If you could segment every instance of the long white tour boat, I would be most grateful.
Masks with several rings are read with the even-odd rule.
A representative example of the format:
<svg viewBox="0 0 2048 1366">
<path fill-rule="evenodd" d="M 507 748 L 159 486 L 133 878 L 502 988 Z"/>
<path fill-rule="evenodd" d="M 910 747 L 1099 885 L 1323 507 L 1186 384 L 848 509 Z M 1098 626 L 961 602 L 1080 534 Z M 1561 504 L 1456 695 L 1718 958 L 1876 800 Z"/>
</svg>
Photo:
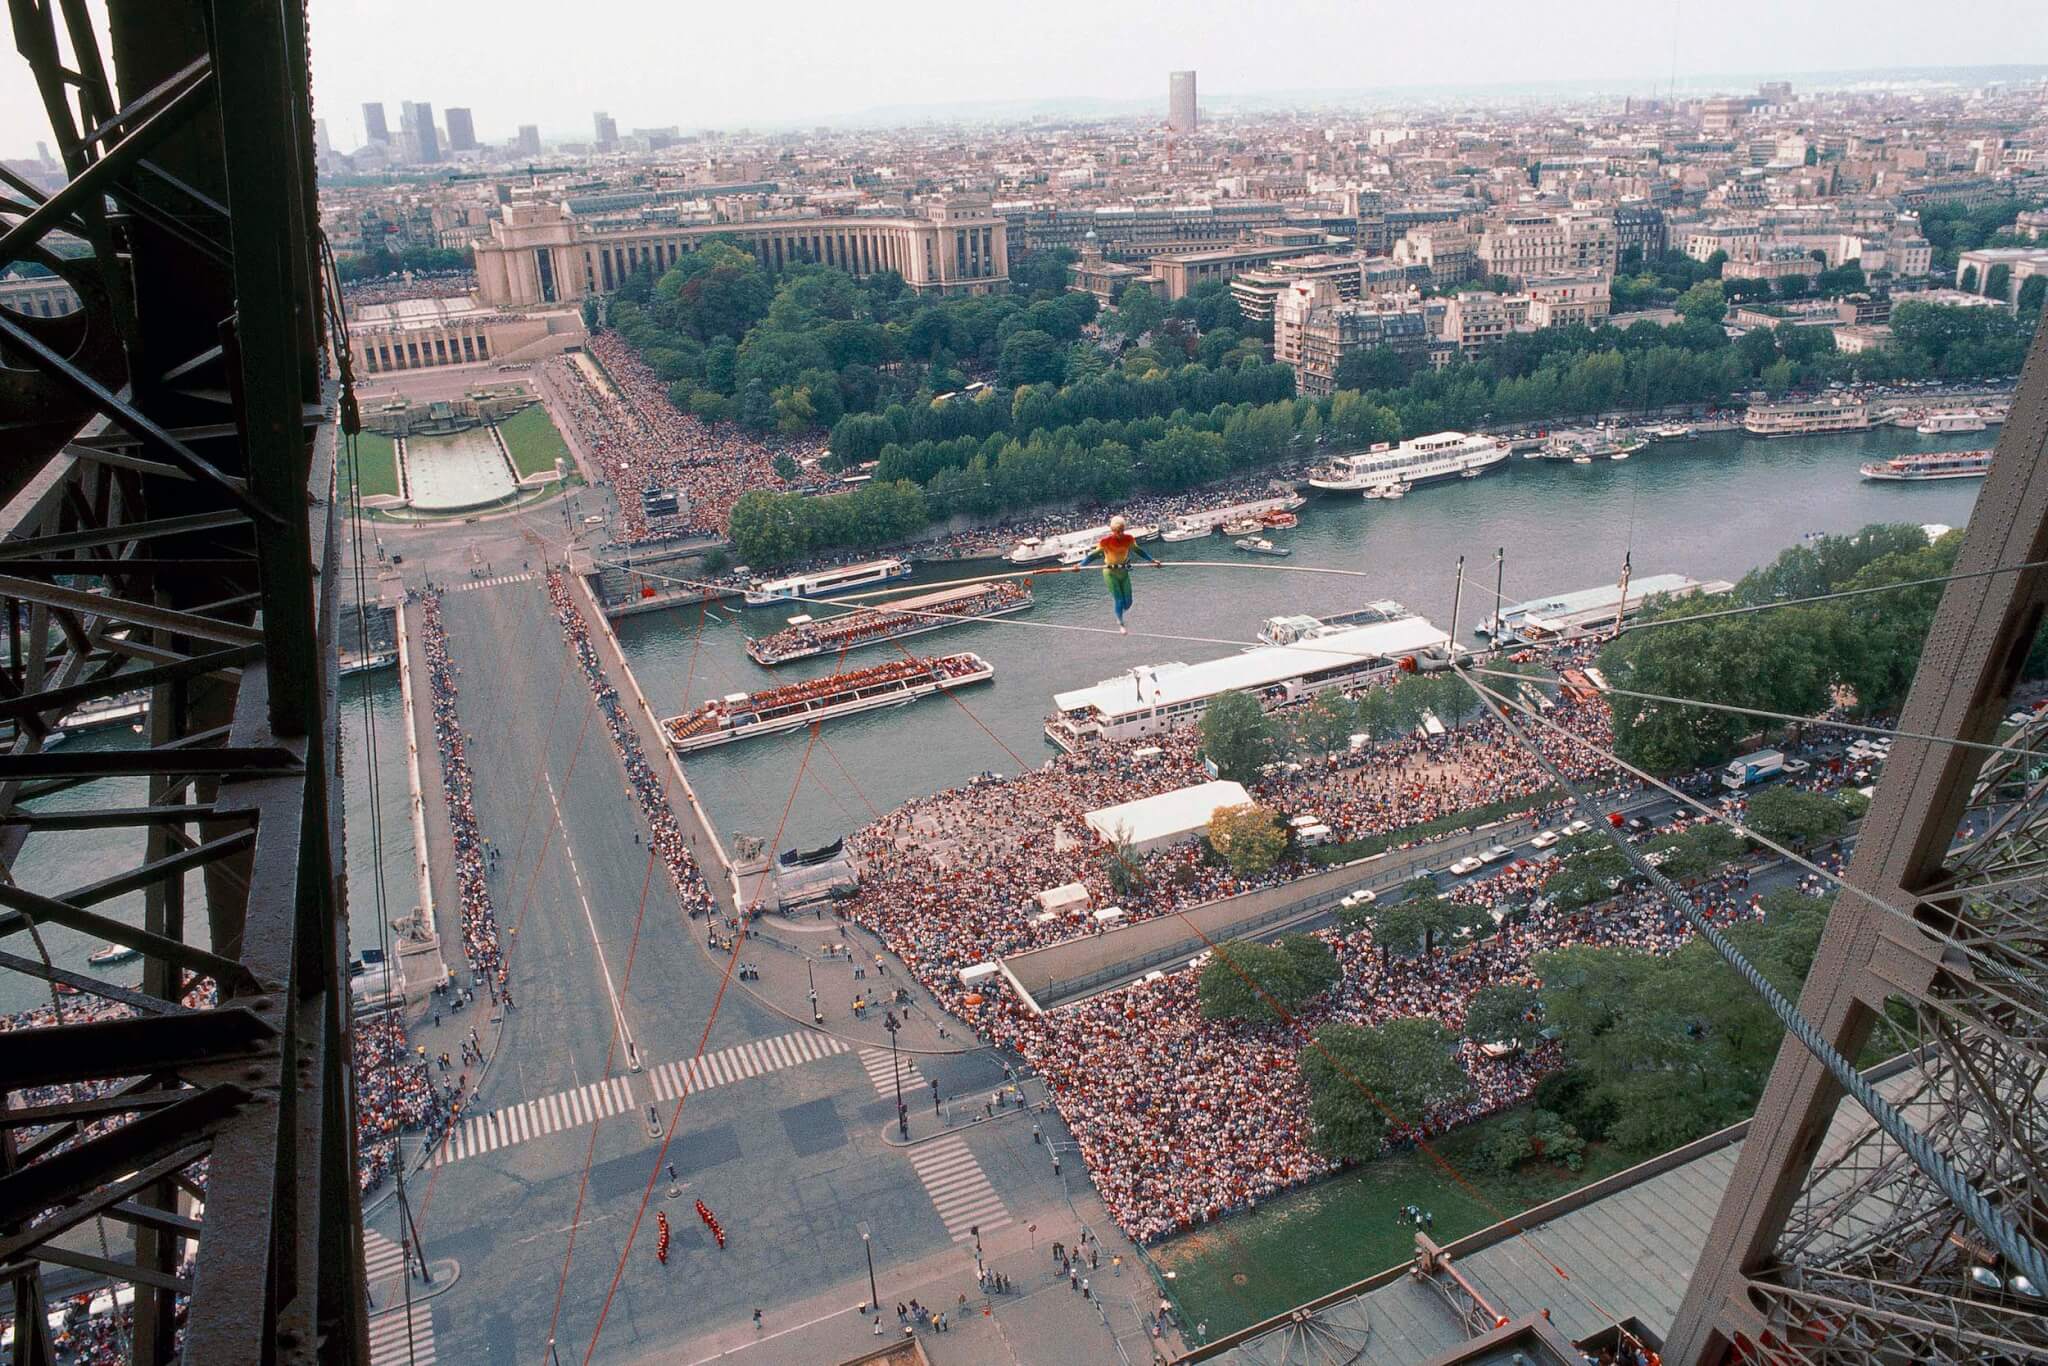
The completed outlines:
<svg viewBox="0 0 2048 1366">
<path fill-rule="evenodd" d="M 755 608 L 766 607 L 779 602 L 800 601 L 831 596 L 908 577 L 912 572 L 912 566 L 902 558 L 890 557 L 772 580 L 754 582 L 744 594 L 744 605 Z"/>
<path fill-rule="evenodd" d="M 770 667 L 798 660 L 898 640 L 964 622 L 1013 614 L 1031 608 L 1034 600 L 1030 587 L 1010 580 L 949 588 L 822 620 L 805 617 L 794 618 L 786 629 L 749 640 L 744 648 L 757 664 Z"/>
<path fill-rule="evenodd" d="M 1488 617 L 1472 629 L 1496 647 L 1571 640 L 1591 631 L 1634 616 L 1651 600 L 1672 600 L 1697 596 L 1716 596 L 1732 591 L 1733 584 L 1723 580 L 1697 581 L 1681 574 L 1664 574 L 1632 579 L 1625 594 L 1620 584 L 1608 584 L 1501 607 L 1499 614 Z"/>
<path fill-rule="evenodd" d="M 941 657 L 906 657 L 806 681 L 709 700 L 695 710 L 661 722 L 669 744 L 678 754 L 691 752 L 747 738 L 790 731 L 817 722 L 884 707 L 901 705 L 919 698 L 992 679 L 993 666 L 974 653 L 964 652 Z"/>
<path fill-rule="evenodd" d="M 1447 431 L 1406 441 L 1397 446 L 1382 444 L 1362 453 L 1338 456 L 1310 473 L 1308 486 L 1329 493 L 1362 493 L 1370 489 L 1413 484 L 1481 472 L 1508 460 L 1508 443 L 1492 437 Z"/>
<path fill-rule="evenodd" d="M 1984 477 L 1990 470 L 1994 452 L 1988 449 L 1915 454 L 1864 463 L 1859 469 L 1863 478 L 1875 481 L 1910 482 Z"/>
</svg>

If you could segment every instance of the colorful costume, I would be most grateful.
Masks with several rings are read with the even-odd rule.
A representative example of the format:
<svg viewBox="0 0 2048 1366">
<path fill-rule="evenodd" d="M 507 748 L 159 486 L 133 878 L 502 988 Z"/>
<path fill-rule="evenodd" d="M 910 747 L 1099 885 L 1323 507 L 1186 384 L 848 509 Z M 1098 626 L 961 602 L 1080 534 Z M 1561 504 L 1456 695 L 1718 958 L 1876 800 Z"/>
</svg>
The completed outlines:
<svg viewBox="0 0 2048 1366">
<path fill-rule="evenodd" d="M 1110 589 L 1119 627 L 1123 625 L 1123 616 L 1132 604 L 1133 597 L 1130 579 L 1130 557 L 1133 553 L 1154 565 L 1160 563 L 1145 552 L 1134 537 L 1123 531 L 1113 531 L 1102 538 L 1081 564 L 1086 565 L 1100 559 L 1104 567 L 1104 578 Z"/>
</svg>

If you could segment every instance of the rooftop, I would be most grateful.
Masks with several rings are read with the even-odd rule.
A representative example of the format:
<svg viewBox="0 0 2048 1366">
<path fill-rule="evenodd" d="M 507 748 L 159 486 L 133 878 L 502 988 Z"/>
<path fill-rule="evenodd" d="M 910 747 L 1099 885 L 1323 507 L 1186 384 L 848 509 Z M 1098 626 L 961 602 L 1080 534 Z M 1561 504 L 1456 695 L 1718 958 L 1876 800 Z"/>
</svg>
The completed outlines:
<svg viewBox="0 0 2048 1366">
<path fill-rule="evenodd" d="M 1092 709 L 1107 717 L 1206 699 L 1222 692 L 1260 688 L 1357 662 L 1379 660 L 1447 644 L 1449 637 L 1421 616 L 1407 616 L 1391 621 L 1331 631 L 1294 645 L 1262 647 L 1191 665 L 1179 661 L 1140 667 L 1131 673 L 1086 688 L 1055 694 L 1054 705 L 1062 712 Z"/>
</svg>

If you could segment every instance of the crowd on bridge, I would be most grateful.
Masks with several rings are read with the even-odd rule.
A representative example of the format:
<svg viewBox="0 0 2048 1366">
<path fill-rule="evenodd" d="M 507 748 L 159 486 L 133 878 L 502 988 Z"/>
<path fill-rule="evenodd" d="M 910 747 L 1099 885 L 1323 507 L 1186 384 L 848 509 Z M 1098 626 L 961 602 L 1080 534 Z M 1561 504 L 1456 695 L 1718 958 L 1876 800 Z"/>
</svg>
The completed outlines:
<svg viewBox="0 0 2048 1366">
<path fill-rule="evenodd" d="M 560 626 L 592 692 L 611 739 L 626 769 L 631 790 L 648 824 L 650 846 L 663 863 L 686 915 L 715 917 L 716 903 L 672 809 L 665 779 L 648 759 L 616 689 L 610 684 L 584 618 L 572 599 L 566 579 L 551 567 L 546 580 L 548 596 Z"/>
<path fill-rule="evenodd" d="M 1088 887 L 1093 905 L 1117 904 L 1133 922 L 1294 878 L 1309 870 L 1292 858 L 1257 878 L 1237 875 L 1189 842 L 1146 855 L 1136 878 L 1114 886 L 1101 847 L 1080 824 L 1082 813 L 1206 780 L 1192 726 L 1161 738 L 1091 746 L 1014 778 L 985 779 L 906 804 L 854 838 L 865 876 L 848 912 L 886 940 L 941 1003 L 1040 1071 L 1114 1219 L 1132 1237 L 1149 1241 L 1198 1225 L 1335 1168 L 1315 1147 L 1298 1057 L 1313 1030 L 1332 1020 L 1370 1026 L 1419 1015 L 1461 1032 L 1469 1000 L 1482 986 L 1533 981 L 1531 956 L 1573 944 L 1612 944 L 1668 953 L 1692 932 L 1655 894 L 1635 894 L 1590 910 L 1523 909 L 1550 868 L 1520 860 L 1452 889 L 1451 899 L 1503 912 L 1492 929 L 1421 956 L 1381 953 L 1368 927 L 1319 930 L 1343 969 L 1340 981 L 1288 1024 L 1203 1019 L 1194 971 L 1173 972 L 1040 1015 L 988 979 L 964 988 L 959 969 L 1096 931 L 1086 910 L 1061 918 L 1040 910 L 1034 894 L 1073 881 Z M 1253 784 L 1253 797 L 1284 814 L 1311 811 L 1347 838 L 1398 835 L 1404 829 L 1505 798 L 1538 796 L 1552 785 L 1548 773 L 1494 721 L 1480 718 L 1436 736 L 1412 735 Z M 1470 1084 L 1466 1096 L 1389 1137 L 1392 1146 L 1431 1136 L 1523 1102 L 1559 1059 L 1549 1043 L 1496 1056 L 1462 1040 L 1458 1058 Z M 1577 782 L 1617 791 L 1621 776 L 1587 747 L 1538 731 L 1547 756 Z M 1722 921 L 1758 913 L 1744 873 L 1735 870 L 1697 889 L 1698 900 Z M 1562 701 L 1549 716 L 1568 733 L 1603 747 L 1610 743 L 1610 717 L 1602 700 Z M 1563 820 L 1560 802 L 1535 813 Z"/>
<path fill-rule="evenodd" d="M 450 654 L 437 591 L 416 596 L 420 612 L 422 649 L 428 665 L 429 701 L 437 749 L 439 753 L 460 906 L 463 955 L 481 982 L 502 984 L 506 978 L 488 873 L 488 846 L 478 826 L 474 803 L 474 778 L 467 758 L 465 738 L 458 713 L 459 671 Z"/>
<path fill-rule="evenodd" d="M 578 362 L 568 358 L 548 360 L 543 369 L 582 450 L 595 461 L 615 491 L 623 529 L 614 539 L 626 544 L 686 532 L 725 533 L 733 505 L 750 489 L 781 490 L 794 485 L 775 470 L 783 456 L 800 466 L 826 454 L 822 440 L 757 434 L 734 422 L 707 423 L 674 407 L 663 383 L 628 344 L 608 330 L 590 337 L 586 351 L 601 367 L 609 385 L 594 383 Z M 683 498 L 676 516 L 648 518 L 642 503 L 643 491 L 677 489 Z M 825 486 L 830 476 L 800 474 L 794 486 Z"/>
</svg>

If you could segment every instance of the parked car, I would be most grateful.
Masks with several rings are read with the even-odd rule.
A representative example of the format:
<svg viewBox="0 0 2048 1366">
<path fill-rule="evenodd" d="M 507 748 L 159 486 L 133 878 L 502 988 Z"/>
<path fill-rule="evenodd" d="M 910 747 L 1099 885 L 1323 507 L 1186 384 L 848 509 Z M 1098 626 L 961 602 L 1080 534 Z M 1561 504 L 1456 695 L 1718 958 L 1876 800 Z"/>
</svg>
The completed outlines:
<svg viewBox="0 0 2048 1366">
<path fill-rule="evenodd" d="M 1464 876 L 1478 870 L 1484 866 L 1483 862 L 1478 856 L 1468 855 L 1450 864 L 1448 871 L 1454 876 Z"/>
<path fill-rule="evenodd" d="M 1586 833 L 1590 828 L 1589 823 L 1582 819 L 1575 819 L 1562 828 L 1561 834 L 1566 837 L 1573 837 Z"/>
<path fill-rule="evenodd" d="M 1531 839 L 1530 843 L 1531 847 L 1540 850 L 1550 848 L 1560 842 L 1562 837 L 1557 830 L 1543 830 Z"/>
<path fill-rule="evenodd" d="M 1482 862 L 1486 864 L 1492 864 L 1511 857 L 1512 851 L 1509 847 L 1503 844 L 1497 844 L 1485 850 L 1479 856 Z"/>
</svg>

